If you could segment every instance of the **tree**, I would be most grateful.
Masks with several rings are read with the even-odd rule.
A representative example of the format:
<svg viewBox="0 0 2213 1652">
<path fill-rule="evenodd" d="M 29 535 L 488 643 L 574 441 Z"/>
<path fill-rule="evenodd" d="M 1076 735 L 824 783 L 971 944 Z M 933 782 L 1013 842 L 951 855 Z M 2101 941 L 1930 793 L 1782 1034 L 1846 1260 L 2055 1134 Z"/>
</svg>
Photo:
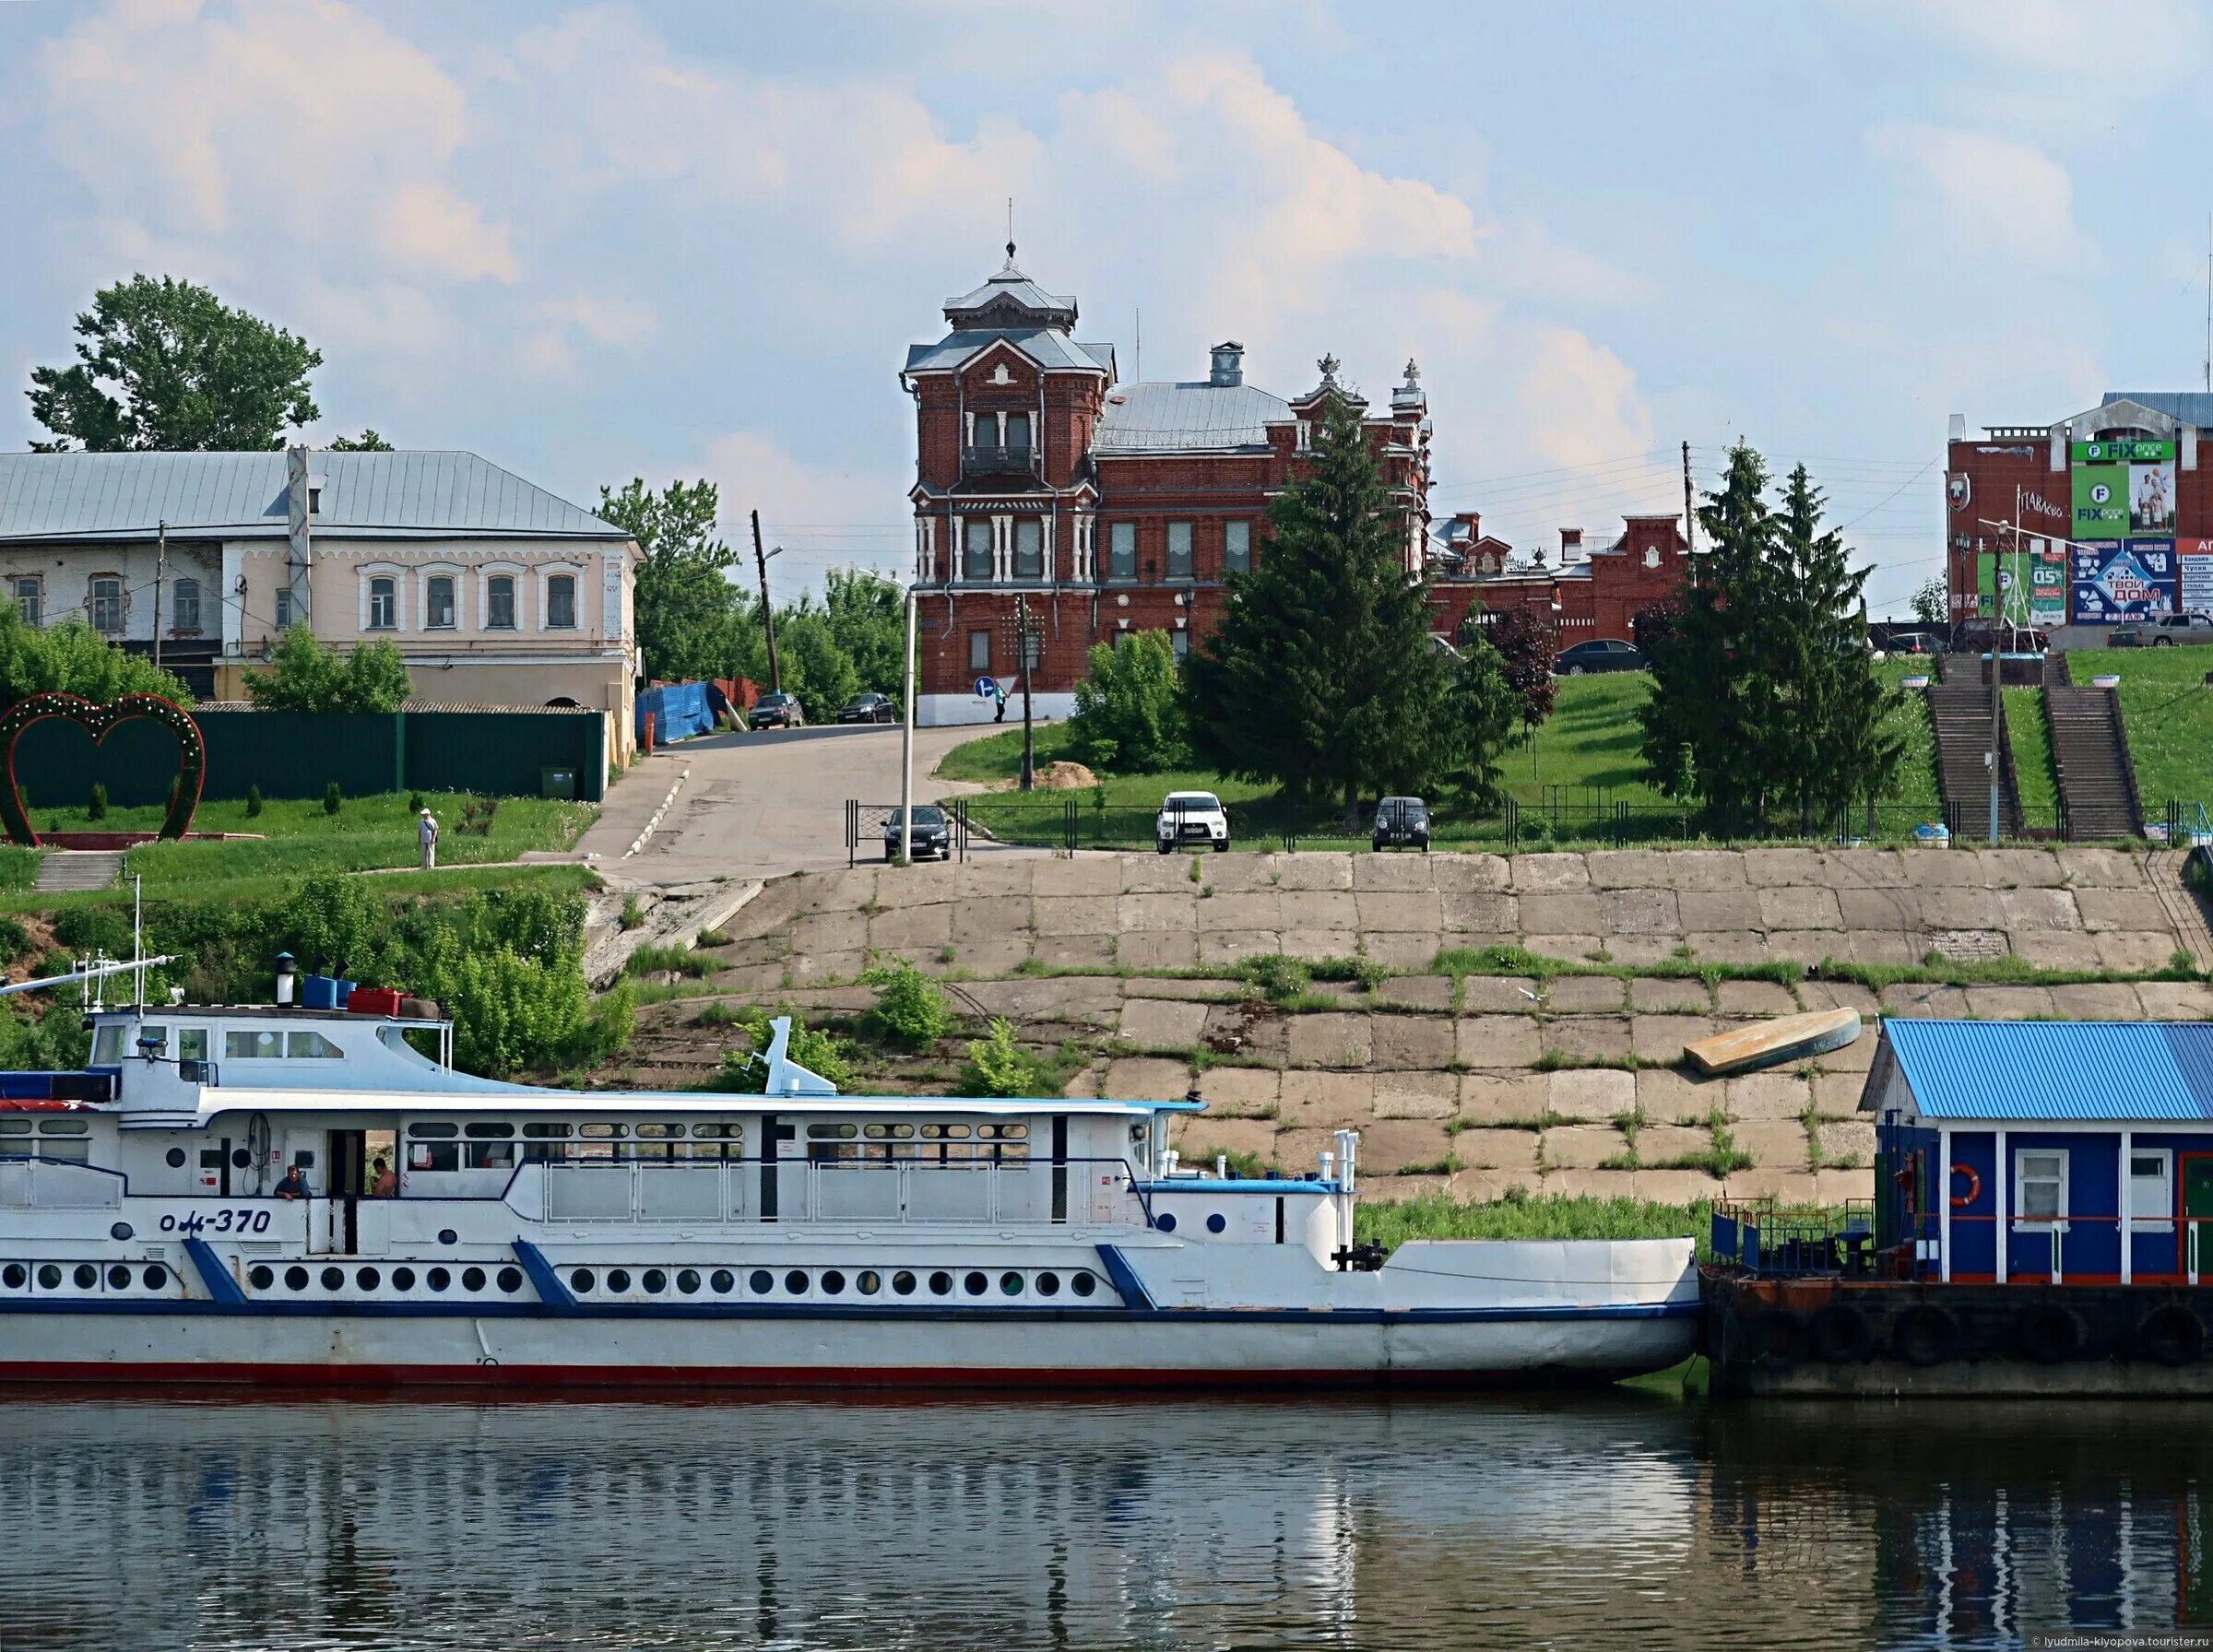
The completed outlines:
<svg viewBox="0 0 2213 1652">
<path fill-rule="evenodd" d="M 1939 576 L 1926 582 L 1914 592 L 1910 603 L 1917 622 L 1927 627 L 1941 629 L 1948 625 L 1949 593 L 1947 582 Z"/>
<path fill-rule="evenodd" d="M 808 595 L 778 615 L 776 626 L 784 690 L 798 697 L 808 719 L 820 722 L 834 719 L 838 709 L 860 690 L 860 680 L 825 611 Z"/>
<path fill-rule="evenodd" d="M 193 698 L 181 680 L 145 658 L 112 644 L 78 617 L 72 617 L 42 629 L 30 623 L 13 602 L 0 602 L 0 708 L 37 693 L 51 690 L 67 691 L 101 703 L 129 693 L 149 693 L 188 705 Z"/>
<path fill-rule="evenodd" d="M 632 535 L 644 557 L 636 573 L 633 600 L 639 643 L 647 672 L 662 680 L 687 680 L 729 675 L 740 652 L 739 631 L 749 605 L 727 574 L 738 558 L 716 534 L 719 508 L 718 490 L 711 481 L 673 481 L 659 494 L 648 491 L 642 478 L 634 478 L 618 492 L 602 486 L 598 515 Z"/>
<path fill-rule="evenodd" d="M 33 415 L 55 438 L 33 446 L 39 451 L 246 451 L 277 448 L 284 430 L 305 425 L 319 417 L 307 380 L 323 357 L 295 335 L 224 304 L 204 286 L 140 275 L 95 293 L 92 309 L 76 318 L 77 364 L 65 368 L 35 367 L 28 394 Z"/>
<path fill-rule="evenodd" d="M 389 713 L 398 711 L 412 691 L 412 682 L 397 645 L 386 638 L 366 643 L 348 653 L 316 640 L 307 626 L 296 624 L 284 631 L 273 651 L 270 670 L 249 669 L 244 673 L 245 691 L 258 708 L 321 713 Z"/>
<path fill-rule="evenodd" d="M 1119 647 L 1099 643 L 1089 649 L 1086 676 L 1074 686 L 1074 711 L 1069 725 L 1071 749 L 1088 765 L 1131 773 L 1155 773 L 1189 762 L 1190 749 L 1179 690 L 1178 664 L 1165 631 L 1145 631 L 1122 633 Z"/>
<path fill-rule="evenodd" d="M 860 688 L 899 699 L 905 688 L 905 596 L 900 585 L 878 574 L 863 571 L 831 568 L 825 574 L 825 612 L 832 635 L 850 659 Z"/>
<path fill-rule="evenodd" d="M 1228 576 L 1228 600 L 1222 620 L 1189 659 L 1186 679 L 1189 726 L 1199 755 L 1227 773 L 1278 785 L 1294 798 L 1317 793 L 1339 799 L 1350 818 L 1362 794 L 1438 774 L 1457 754 L 1449 666 L 1428 637 L 1426 584 L 1405 568 L 1406 516 L 1387 492 L 1355 406 L 1339 395 L 1325 404 L 1308 472 L 1292 480 L 1270 506 L 1271 539 L 1255 572 Z"/>
<path fill-rule="evenodd" d="M 1489 628 L 1486 639 L 1498 656 L 1504 681 L 1520 700 L 1519 715 L 1526 740 L 1533 746 L 1533 732 L 1552 714 L 1556 698 L 1556 682 L 1552 671 L 1558 654 L 1557 632 L 1549 614 L 1527 604 L 1519 604 L 1506 610 Z"/>
<path fill-rule="evenodd" d="M 1450 733 L 1458 747 L 1444 775 L 1448 785 L 1472 808 L 1491 809 L 1501 802 L 1500 761 L 1516 726 L 1527 717 L 1527 698 L 1513 687 L 1506 660 L 1488 640 L 1479 636 L 1465 644 L 1454 675 L 1450 697 L 1452 719 Z"/>
<path fill-rule="evenodd" d="M 393 445 L 373 428 L 365 429 L 359 437 L 336 436 L 328 444 L 328 452 L 394 452 Z"/>
</svg>

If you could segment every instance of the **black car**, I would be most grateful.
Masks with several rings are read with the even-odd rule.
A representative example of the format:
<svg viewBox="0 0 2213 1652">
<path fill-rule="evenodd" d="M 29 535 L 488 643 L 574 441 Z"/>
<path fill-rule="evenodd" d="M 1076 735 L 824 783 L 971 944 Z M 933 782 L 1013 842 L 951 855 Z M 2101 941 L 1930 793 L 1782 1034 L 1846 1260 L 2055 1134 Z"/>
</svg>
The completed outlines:
<svg viewBox="0 0 2213 1652">
<path fill-rule="evenodd" d="M 1577 676 L 1590 673 L 1641 670 L 1647 667 L 1647 660 L 1642 652 L 1629 643 L 1610 639 L 1594 639 L 1575 644 L 1562 652 L 1556 662 L 1555 674 L 1558 676 Z"/>
<path fill-rule="evenodd" d="M 1430 821 L 1424 799 L 1408 796 L 1387 796 L 1379 802 L 1372 827 L 1372 843 L 1374 850 L 1380 851 L 1388 845 L 1399 844 L 1417 846 L 1426 854 L 1430 848 Z"/>
<path fill-rule="evenodd" d="M 899 721 L 897 709 L 887 696 L 873 692 L 864 692 L 849 700 L 839 711 L 837 719 L 840 724 L 885 724 Z"/>
<path fill-rule="evenodd" d="M 804 726 L 804 717 L 800 704 L 793 695 L 778 691 L 772 691 L 760 696 L 751 709 L 749 717 L 749 726 L 757 730 L 771 727 L 797 728 Z"/>
<path fill-rule="evenodd" d="M 942 810 L 935 806 L 916 806 L 910 837 L 911 859 L 917 860 L 933 856 L 941 860 L 950 858 L 951 842 L 948 821 Z M 893 808 L 885 825 L 883 856 L 886 861 L 893 860 L 899 855 L 903 810 Z"/>
</svg>

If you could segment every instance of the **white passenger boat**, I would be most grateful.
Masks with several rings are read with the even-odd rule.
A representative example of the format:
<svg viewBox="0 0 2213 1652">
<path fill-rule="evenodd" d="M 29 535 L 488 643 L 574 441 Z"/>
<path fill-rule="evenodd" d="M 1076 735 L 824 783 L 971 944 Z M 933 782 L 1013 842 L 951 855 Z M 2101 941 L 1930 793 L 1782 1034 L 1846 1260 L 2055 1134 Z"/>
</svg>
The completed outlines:
<svg viewBox="0 0 2213 1652">
<path fill-rule="evenodd" d="M 788 1023 L 777 1021 L 761 1095 L 580 1092 L 491 1081 L 454 1070 L 444 1019 L 275 1006 L 93 1008 L 91 1061 L 81 1074 L 0 1074 L 0 1377 L 157 1383 L 1088 1386 L 1601 1380 L 1667 1367 L 1692 1351 L 1699 1304 L 1690 1242 L 1408 1242 L 1386 1257 L 1354 1242 L 1357 1136 L 1342 1131 L 1311 1174 L 1255 1180 L 1186 1170 L 1169 1148 L 1170 1121 L 1198 1102 L 848 1096 L 787 1057 Z M 374 1195 L 377 1160 L 396 1171 L 396 1188 Z"/>
</svg>

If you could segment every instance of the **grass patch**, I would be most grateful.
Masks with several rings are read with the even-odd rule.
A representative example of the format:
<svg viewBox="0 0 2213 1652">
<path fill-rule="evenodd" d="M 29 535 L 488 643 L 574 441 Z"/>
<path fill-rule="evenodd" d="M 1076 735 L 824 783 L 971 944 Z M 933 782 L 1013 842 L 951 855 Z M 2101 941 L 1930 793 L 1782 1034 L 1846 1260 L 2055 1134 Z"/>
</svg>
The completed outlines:
<svg viewBox="0 0 2213 1652">
<path fill-rule="evenodd" d="M 625 974 L 634 976 L 669 973 L 697 977 L 711 975 L 719 966 L 717 961 L 704 957 L 687 948 L 671 944 L 642 946 L 631 955 L 624 966 Z"/>
<path fill-rule="evenodd" d="M 1359 1242 L 1378 1244 L 1391 1249 L 1411 1239 L 1549 1240 L 1696 1237 L 1703 1250 L 1710 1232 L 1710 1205 L 1708 1200 L 1684 1206 L 1618 1198 L 1530 1194 L 1516 1190 L 1495 1201 L 1471 1203 L 1440 1193 L 1401 1201 L 1361 1201 L 1355 1209 L 1355 1237 Z"/>
<path fill-rule="evenodd" d="M 2143 804 L 2148 813 L 2158 819 L 2169 799 L 2213 803 L 2213 769 L 2206 755 L 2213 749 L 2213 688 L 2204 680 L 2213 667 L 2213 646 L 2156 648 L 2097 655 L 2098 668 L 2112 667 L 2120 677 L 2119 699 Z M 2079 654 L 2073 660 L 2077 681 L 2087 683 L 2093 670 Z"/>
<path fill-rule="evenodd" d="M 2007 738 L 2015 767 L 2019 801 L 2025 825 L 2044 825 L 2055 822 L 2058 793 L 2048 726 L 2041 689 L 2014 688 L 2002 690 Z"/>
</svg>

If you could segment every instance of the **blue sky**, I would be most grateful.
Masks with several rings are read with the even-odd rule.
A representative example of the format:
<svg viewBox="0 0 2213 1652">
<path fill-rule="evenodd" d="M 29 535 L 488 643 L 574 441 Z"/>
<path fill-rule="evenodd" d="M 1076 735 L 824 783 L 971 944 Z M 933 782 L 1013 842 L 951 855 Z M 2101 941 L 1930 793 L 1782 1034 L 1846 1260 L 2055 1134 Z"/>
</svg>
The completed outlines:
<svg viewBox="0 0 2213 1652">
<path fill-rule="evenodd" d="M 0 291 L 0 375 L 19 393 L 31 366 L 67 358 L 70 319 L 98 286 L 139 269 L 195 278 L 318 345 L 322 437 L 373 425 L 403 446 L 468 448 L 587 503 L 601 480 L 712 477 L 734 534 L 757 506 L 791 584 L 840 560 L 894 568 L 906 544 L 912 413 L 895 377 L 906 344 L 938 336 L 938 304 L 996 269 L 1010 194 L 1024 269 L 1083 304 L 1083 336 L 1115 340 L 1131 374 L 1139 310 L 1150 377 L 1197 377 L 1215 339 L 1242 338 L 1250 380 L 1286 395 L 1309 387 L 1325 349 L 1372 394 L 1418 360 L 1437 425 L 1437 514 L 1471 507 L 1518 545 L 1681 502 L 1676 443 L 1688 439 L 1703 476 L 1738 434 L 1782 462 L 1805 457 L 1876 572 L 1869 593 L 1879 616 L 1938 568 L 1945 420 L 2045 422 L 2088 407 L 2106 387 L 2191 388 L 2202 384 L 2212 124 L 2195 93 L 2213 59 L 2213 12 L 2138 0 L 2124 13 L 2077 5 L 1401 6 L 558 5 L 125 0 L 119 4 L 0 6 L 0 159 L 11 249 Z M 0 398 L 0 448 L 38 433 L 19 394 Z"/>
</svg>

